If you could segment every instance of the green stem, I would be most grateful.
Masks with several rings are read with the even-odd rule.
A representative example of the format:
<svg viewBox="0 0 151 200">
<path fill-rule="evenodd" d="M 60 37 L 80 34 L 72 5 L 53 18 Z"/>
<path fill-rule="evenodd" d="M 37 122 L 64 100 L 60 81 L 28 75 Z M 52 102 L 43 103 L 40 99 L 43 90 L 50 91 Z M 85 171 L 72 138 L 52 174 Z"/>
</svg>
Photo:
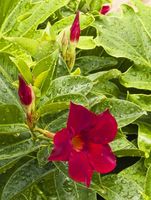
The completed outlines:
<svg viewBox="0 0 151 200">
<path fill-rule="evenodd" d="M 35 131 L 36 131 L 43 134 L 44 136 L 52 139 L 54 138 L 54 133 L 48 131 L 37 127 L 32 130 Z"/>
<path fill-rule="evenodd" d="M 39 188 L 37 185 L 34 185 L 35 188 L 39 195 L 41 196 L 43 200 L 47 200 L 47 198 L 44 194 Z"/>
</svg>

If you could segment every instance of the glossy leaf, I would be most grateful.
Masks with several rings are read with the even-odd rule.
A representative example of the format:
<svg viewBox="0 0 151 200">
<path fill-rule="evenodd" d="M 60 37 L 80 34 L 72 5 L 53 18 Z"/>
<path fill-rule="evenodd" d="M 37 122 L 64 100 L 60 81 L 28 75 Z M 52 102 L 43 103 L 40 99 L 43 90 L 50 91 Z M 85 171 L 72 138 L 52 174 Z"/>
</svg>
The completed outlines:
<svg viewBox="0 0 151 200">
<path fill-rule="evenodd" d="M 0 160 L 10 159 L 13 158 L 21 156 L 24 156 L 31 152 L 32 152 L 39 148 L 40 144 L 39 142 L 36 142 L 31 139 L 27 139 L 27 140 L 22 141 L 18 143 L 13 144 L 0 149 Z"/>
<path fill-rule="evenodd" d="M 144 110 L 149 111 L 151 111 L 151 95 L 139 94 L 128 94 L 128 99 L 138 105 Z"/>
<path fill-rule="evenodd" d="M 92 87 L 92 83 L 88 78 L 80 76 L 65 76 L 58 78 L 52 81 L 52 82 L 48 91 L 47 97 L 48 96 L 52 99 L 57 97 L 60 96 L 67 94 L 74 93 L 78 93 L 86 95 L 90 91 Z"/>
<path fill-rule="evenodd" d="M 133 88 L 148 90 L 151 90 L 150 82 L 151 80 L 151 68 L 147 66 L 141 66 L 143 67 L 136 66 L 132 66 L 134 67 L 130 67 L 126 72 L 121 75 L 121 79 L 120 80 L 121 84 L 128 88 L 134 87 Z"/>
<path fill-rule="evenodd" d="M 107 99 L 105 100 L 93 107 L 93 111 L 96 111 L 94 112 L 99 113 L 105 110 L 105 109 L 109 109 L 113 115 L 114 115 L 116 119 L 118 124 L 118 128 L 124 127 L 125 126 L 131 123 L 140 117 L 144 114 L 147 114 L 142 110 L 135 104 L 125 100 L 121 100 L 112 98 L 113 99 Z"/>
<path fill-rule="evenodd" d="M 125 135 L 121 133 L 118 133 L 117 137 L 116 138 L 113 142 L 110 143 L 110 145 L 113 151 L 117 157 L 130 156 L 135 156 L 139 157 L 144 156 L 144 155 L 143 151 L 141 151 L 142 149 L 139 150 L 133 143 L 126 139 Z"/>
<path fill-rule="evenodd" d="M 25 60 L 20 59 L 16 59 L 12 57 L 11 59 L 15 64 L 21 74 L 28 84 L 31 83 L 32 83 L 33 79 L 32 81 L 32 76 L 29 66 L 23 61 Z"/>
<path fill-rule="evenodd" d="M 109 80 L 114 78 L 118 78 L 120 76 L 121 72 L 120 71 L 116 69 L 113 69 L 111 70 L 99 72 L 92 74 L 89 75 L 88 78 L 93 81 L 99 81 L 97 80 L 101 81 L 104 81 Z"/>
<path fill-rule="evenodd" d="M 10 80 L 6 79 L 7 75 L 5 76 L 6 71 L 5 70 L 0 68 L 2 71 L 1 70 L 0 81 L 0 87 L 1 85 L 0 94 L 0 103 L 3 104 L 7 104 L 16 105 L 20 109 L 21 107 L 15 95 L 15 92 L 14 92 L 12 87 L 10 83 L 8 81 Z"/>
<path fill-rule="evenodd" d="M 6 105 L 0 105 L 0 113 L 3 113 L 3 115 L 0 115 L 0 124 L 7 124 L 20 123 L 24 122 L 24 115 L 18 107 L 14 105 L 9 105 L 10 104 Z"/>
<path fill-rule="evenodd" d="M 151 129 L 151 125 L 147 123 L 140 122 L 136 123 L 138 124 L 138 145 L 139 149 L 143 151 L 144 152 L 146 157 L 148 158 L 151 150 L 151 135 L 150 133 Z"/>
<path fill-rule="evenodd" d="M 56 188 L 57 189 L 57 193 L 60 199 L 63 200 L 69 199 L 76 200 L 86 199 L 89 200 L 96 200 L 96 193 L 90 189 L 80 186 L 70 179 L 63 174 L 58 171 L 58 173 L 56 170 L 55 174 L 54 179 L 55 184 L 58 186 L 59 190 Z"/>
<path fill-rule="evenodd" d="M 1 12 L 0 25 L 1 25 L 5 18 L 8 14 L 10 11 L 11 10 L 13 9 L 16 4 L 19 0 L 12 0 L 14 1 L 10 0 L 6 0 L 8 1 L 3 2 L 5 1 L 0 1 L 0 8 Z"/>
<path fill-rule="evenodd" d="M 32 72 L 34 76 L 35 77 L 36 77 L 41 74 L 41 73 L 50 69 L 53 69 L 55 64 L 56 64 L 56 63 L 58 56 L 58 51 L 55 51 L 55 52 L 42 59 L 38 62 L 37 62 L 32 71 Z"/>
<path fill-rule="evenodd" d="M 106 57 L 90 56 L 82 56 L 84 57 L 80 57 L 76 59 L 75 67 L 76 65 L 76 67 L 80 67 L 80 70 L 83 72 L 81 73 L 86 75 L 96 70 L 100 70 L 104 69 L 103 70 L 109 67 L 115 66 L 117 63 L 116 59 L 111 57 Z"/>
<path fill-rule="evenodd" d="M 58 21 L 52 26 L 54 31 L 56 32 L 60 32 L 61 31 L 67 27 L 71 26 L 73 19 L 74 21 L 75 15 L 71 15 L 71 16 L 66 17 L 62 19 L 59 21 Z M 94 17 L 92 15 L 88 15 L 80 14 L 80 29 L 82 30 L 86 28 L 94 22 Z"/>
<path fill-rule="evenodd" d="M 80 94 L 76 93 L 78 94 L 70 93 L 72 94 L 68 94 L 57 97 L 53 99 L 53 102 L 60 102 L 58 101 L 63 102 L 63 101 L 66 102 L 70 102 L 70 101 L 74 102 L 78 104 L 85 105 L 85 106 L 88 105 L 88 100 L 84 95 Z"/>
<path fill-rule="evenodd" d="M 0 124 L 0 133 L 8 134 L 6 133 L 11 134 L 9 133 L 13 134 L 17 133 L 21 133 L 29 131 L 29 129 L 27 125 L 23 123 L 19 124 L 17 123 L 13 123 L 11 124 Z"/>
<path fill-rule="evenodd" d="M 95 41 L 94 41 L 92 36 L 81 36 L 78 42 L 77 47 L 77 48 L 86 50 L 90 49 L 94 49 L 96 46 L 96 45 Z"/>
<path fill-rule="evenodd" d="M 123 13 L 119 15 L 114 14 L 107 17 L 105 16 L 101 16 L 99 17 L 94 25 L 96 28 L 98 32 L 97 39 L 96 37 L 97 44 L 103 46 L 104 49 L 111 55 L 117 57 L 123 57 L 127 58 L 131 60 L 136 64 L 142 66 L 146 66 L 151 67 L 151 61 L 150 50 L 151 52 L 150 43 L 151 43 L 150 39 L 150 35 L 149 35 L 151 26 L 149 29 L 150 24 L 148 20 L 148 23 L 144 22 L 149 19 L 148 18 L 146 19 L 143 15 L 142 13 L 146 13 L 146 15 L 150 16 L 151 10 L 151 8 L 150 8 L 143 6 L 143 3 L 137 3 L 141 5 L 141 9 L 139 9 L 137 13 L 131 7 L 127 5 L 123 5 Z M 136 1 L 139 2 L 141 1 Z M 145 25 L 148 24 L 147 26 Z"/>
<path fill-rule="evenodd" d="M 49 164 L 43 168 L 39 167 L 37 161 L 34 159 L 33 159 L 29 161 L 16 170 L 9 179 L 3 190 L 2 196 L 1 199 L 4 200 L 9 200 L 13 198 L 16 195 L 20 193 L 25 189 L 26 189 L 39 180 L 43 177 L 52 172 L 53 171 L 53 167 Z"/>
<path fill-rule="evenodd" d="M 69 106 L 70 102 L 54 102 L 50 103 L 47 103 L 40 107 L 37 112 L 38 112 L 40 116 L 43 116 L 49 114 L 54 114 L 62 111 L 63 110 L 67 109 Z"/>
<path fill-rule="evenodd" d="M 137 162 L 136 164 L 124 170 L 120 173 L 117 175 L 111 175 L 105 176 L 102 178 L 103 186 L 104 190 L 101 193 L 104 198 L 110 200 L 116 200 L 120 199 L 121 200 L 126 200 L 124 199 L 130 200 L 134 197 L 139 200 L 143 200 L 143 195 L 144 189 L 143 187 L 145 179 L 145 169 L 142 162 Z"/>
<path fill-rule="evenodd" d="M 0 162 L 0 174 L 3 173 L 4 173 L 9 169 L 13 167 L 19 159 L 20 158 L 14 158 L 10 159 L 2 160 Z"/>
<path fill-rule="evenodd" d="M 103 81 L 101 80 L 99 81 L 95 84 L 94 85 L 92 89 L 93 94 L 99 95 L 100 94 L 105 94 L 105 95 L 118 97 L 120 93 L 120 90 L 119 89 L 115 84 L 110 81 Z"/>
<path fill-rule="evenodd" d="M 150 165 L 147 172 L 145 183 L 145 189 L 146 199 L 149 200 L 151 197 L 151 165 Z"/>
<path fill-rule="evenodd" d="M 9 15 L 5 20 L 1 28 L 1 32 L 4 34 L 9 34 L 9 36 L 20 36 L 24 35 L 32 29 L 37 28 L 38 25 L 44 21 L 54 12 L 58 9 L 66 5 L 69 1 L 67 0 L 53 0 L 43 1 L 42 3 L 38 4 L 31 3 L 30 0 L 23 0 L 25 1 L 20 1 L 16 6 L 15 8 Z M 28 12 L 28 16 L 27 14 Z"/>
</svg>

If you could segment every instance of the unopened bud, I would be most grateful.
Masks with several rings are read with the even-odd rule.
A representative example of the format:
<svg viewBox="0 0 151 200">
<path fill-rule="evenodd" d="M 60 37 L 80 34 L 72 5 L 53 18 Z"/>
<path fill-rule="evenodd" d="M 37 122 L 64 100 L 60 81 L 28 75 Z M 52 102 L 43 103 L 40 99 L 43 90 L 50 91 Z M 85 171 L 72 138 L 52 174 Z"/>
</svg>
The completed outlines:
<svg viewBox="0 0 151 200">
<path fill-rule="evenodd" d="M 110 11 L 110 6 L 108 5 L 103 5 L 100 11 L 101 14 L 104 15 Z"/>
<path fill-rule="evenodd" d="M 19 75 L 19 86 L 18 93 L 20 100 L 22 104 L 28 106 L 32 103 L 33 97 L 33 92 L 31 86 L 26 83 L 24 79 L 23 79 L 21 75 Z"/>
<path fill-rule="evenodd" d="M 62 55 L 64 59 L 65 60 L 66 60 L 66 56 L 68 47 L 68 38 L 65 31 L 64 32 L 62 38 L 61 44 L 62 46 L 61 47 L 62 51 Z"/>
<path fill-rule="evenodd" d="M 79 15 L 80 15 L 79 12 L 80 11 L 78 11 L 75 18 L 70 30 L 70 41 L 73 42 L 78 42 L 79 41 L 80 33 L 80 28 Z"/>
</svg>

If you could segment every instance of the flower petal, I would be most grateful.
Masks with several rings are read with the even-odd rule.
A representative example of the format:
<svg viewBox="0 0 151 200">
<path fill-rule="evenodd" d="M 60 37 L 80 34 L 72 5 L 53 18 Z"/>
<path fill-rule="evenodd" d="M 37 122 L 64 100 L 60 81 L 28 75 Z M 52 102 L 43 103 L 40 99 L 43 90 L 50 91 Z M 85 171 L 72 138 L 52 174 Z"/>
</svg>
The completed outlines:
<svg viewBox="0 0 151 200">
<path fill-rule="evenodd" d="M 77 105 L 71 102 L 70 105 L 70 109 L 67 125 L 68 128 L 74 130 L 75 134 L 79 134 L 81 131 L 82 130 L 86 129 L 91 126 L 93 122 L 94 122 L 96 118 L 96 114 L 93 113 L 84 107 L 80 105 Z"/>
<path fill-rule="evenodd" d="M 116 166 L 116 158 L 112 152 L 110 147 L 108 146 L 110 145 L 105 145 L 90 143 L 89 146 L 89 161 L 90 161 L 92 165 L 94 170 L 103 174 L 106 173 L 111 172 Z"/>
<path fill-rule="evenodd" d="M 88 158 L 87 153 L 83 152 L 79 152 L 73 151 L 70 156 L 69 163 L 69 174 L 72 179 L 78 182 L 80 182 L 84 183 L 89 187 L 92 177 L 92 172 L 93 174 L 92 168 L 88 160 Z"/>
<path fill-rule="evenodd" d="M 51 154 L 48 159 L 50 161 L 54 161 L 52 160 L 59 161 L 68 161 L 69 159 L 69 158 L 71 151 L 72 146 L 71 145 L 71 141 L 70 137 L 69 132 L 67 129 L 62 129 L 61 131 L 57 132 L 55 136 L 54 137 L 54 148 L 51 153 Z"/>
<path fill-rule="evenodd" d="M 106 144 L 110 142 L 115 138 L 117 131 L 117 123 L 114 117 L 110 114 L 109 110 L 106 110 L 106 111 L 97 116 L 97 122 L 93 128 L 89 131 L 89 140 L 90 140 L 94 143 Z"/>
</svg>

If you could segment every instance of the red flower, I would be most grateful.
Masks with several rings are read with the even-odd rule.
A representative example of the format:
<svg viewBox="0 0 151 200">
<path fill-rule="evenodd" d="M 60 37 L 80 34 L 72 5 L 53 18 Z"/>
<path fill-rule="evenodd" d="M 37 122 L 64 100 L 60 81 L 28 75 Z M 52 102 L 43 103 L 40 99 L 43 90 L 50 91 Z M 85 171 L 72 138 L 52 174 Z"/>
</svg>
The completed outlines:
<svg viewBox="0 0 151 200">
<path fill-rule="evenodd" d="M 33 99 L 33 94 L 31 86 L 27 84 L 23 78 L 21 78 L 23 77 L 19 75 L 19 85 L 18 94 L 20 98 L 20 100 L 22 104 L 27 106 L 31 104 Z"/>
<path fill-rule="evenodd" d="M 93 171 L 96 171 L 103 174 L 111 171 L 115 168 L 116 164 L 116 159 L 114 155 L 111 150 L 110 146 L 107 144 L 115 138 L 117 130 L 117 124 L 115 119 L 108 110 L 98 115 L 95 114 L 85 108 L 85 107 L 71 103 L 70 106 L 70 110 L 67 125 L 68 126 L 55 134 L 54 139 L 54 148 L 51 153 L 48 159 L 50 161 L 68 161 L 69 169 L 69 174 L 71 178 L 78 182 L 82 182 L 89 186 L 92 177 Z"/>
<path fill-rule="evenodd" d="M 106 5 L 102 6 L 102 7 L 100 11 L 100 13 L 104 15 L 109 12 L 110 8 L 110 6 L 109 5 Z"/>
<path fill-rule="evenodd" d="M 70 41 L 73 42 L 78 42 L 79 40 L 80 34 L 80 30 L 79 15 L 79 11 L 78 11 L 75 18 L 70 30 Z"/>
</svg>

